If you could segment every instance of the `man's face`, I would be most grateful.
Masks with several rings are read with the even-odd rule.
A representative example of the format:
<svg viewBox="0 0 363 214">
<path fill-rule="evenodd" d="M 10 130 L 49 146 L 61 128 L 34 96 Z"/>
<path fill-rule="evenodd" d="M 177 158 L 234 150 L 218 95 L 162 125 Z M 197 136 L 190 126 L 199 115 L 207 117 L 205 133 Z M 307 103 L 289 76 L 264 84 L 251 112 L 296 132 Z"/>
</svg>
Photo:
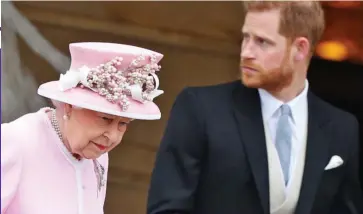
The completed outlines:
<svg viewBox="0 0 363 214">
<path fill-rule="evenodd" d="M 246 16 L 244 25 L 242 29 L 243 36 L 243 40 L 241 48 L 241 61 L 240 65 L 242 76 L 242 82 L 245 86 L 253 88 L 262 88 L 268 90 L 277 90 L 287 85 L 292 81 L 293 71 L 291 60 L 291 46 L 287 38 L 283 36 L 279 33 L 280 13 L 278 10 L 270 10 L 272 11 L 258 12 L 248 12 Z"/>
</svg>

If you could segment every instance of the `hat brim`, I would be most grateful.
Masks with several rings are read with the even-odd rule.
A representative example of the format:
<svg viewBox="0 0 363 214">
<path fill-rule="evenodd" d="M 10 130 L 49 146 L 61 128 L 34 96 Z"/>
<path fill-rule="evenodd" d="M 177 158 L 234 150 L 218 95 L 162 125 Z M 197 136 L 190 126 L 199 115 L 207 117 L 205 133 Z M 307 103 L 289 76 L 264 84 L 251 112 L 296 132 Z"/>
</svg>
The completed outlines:
<svg viewBox="0 0 363 214">
<path fill-rule="evenodd" d="M 38 94 L 47 98 L 58 101 L 70 104 L 79 107 L 95 111 L 117 116 L 134 119 L 145 120 L 157 120 L 161 118 L 161 114 L 160 110 L 156 104 L 152 102 L 141 103 L 129 98 L 130 104 L 126 111 L 122 111 L 121 107 L 117 104 L 112 103 L 108 101 L 103 97 L 90 89 L 77 87 L 66 91 L 61 91 L 59 88 L 58 81 L 53 81 L 42 84 L 38 89 Z"/>
</svg>

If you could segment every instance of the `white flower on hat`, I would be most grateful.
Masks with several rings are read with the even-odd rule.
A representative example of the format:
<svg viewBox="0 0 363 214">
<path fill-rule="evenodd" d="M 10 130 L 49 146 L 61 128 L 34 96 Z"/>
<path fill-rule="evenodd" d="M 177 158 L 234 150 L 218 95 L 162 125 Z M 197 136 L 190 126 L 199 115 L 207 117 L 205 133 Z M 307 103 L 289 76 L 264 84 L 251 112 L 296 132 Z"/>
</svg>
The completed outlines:
<svg viewBox="0 0 363 214">
<path fill-rule="evenodd" d="M 67 74 L 61 74 L 60 76 L 59 83 L 60 85 L 59 86 L 61 91 L 65 91 L 75 87 L 80 83 L 84 84 L 82 85 L 87 85 L 87 77 L 91 69 L 86 66 L 83 66 L 77 70 L 69 70 L 65 73 Z"/>
</svg>

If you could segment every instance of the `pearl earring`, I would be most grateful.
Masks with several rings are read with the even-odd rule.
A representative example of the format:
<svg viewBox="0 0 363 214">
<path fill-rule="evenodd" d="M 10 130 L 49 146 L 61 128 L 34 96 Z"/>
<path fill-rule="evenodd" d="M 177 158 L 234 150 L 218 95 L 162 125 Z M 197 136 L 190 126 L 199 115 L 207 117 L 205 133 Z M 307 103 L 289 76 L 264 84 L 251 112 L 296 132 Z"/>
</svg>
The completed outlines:
<svg viewBox="0 0 363 214">
<path fill-rule="evenodd" d="M 64 116 L 63 114 L 63 119 L 66 120 L 70 119 L 69 118 L 69 116 L 65 114 Z"/>
</svg>

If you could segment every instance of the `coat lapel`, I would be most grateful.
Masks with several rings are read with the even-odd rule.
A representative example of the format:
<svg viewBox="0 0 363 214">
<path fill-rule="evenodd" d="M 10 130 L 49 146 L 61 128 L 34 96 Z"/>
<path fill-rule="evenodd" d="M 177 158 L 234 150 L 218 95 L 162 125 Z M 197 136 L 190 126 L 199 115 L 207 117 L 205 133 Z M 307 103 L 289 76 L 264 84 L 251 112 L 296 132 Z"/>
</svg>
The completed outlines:
<svg viewBox="0 0 363 214">
<path fill-rule="evenodd" d="M 311 213 L 312 206 L 315 200 L 315 196 L 319 185 L 320 180 L 329 157 L 329 142 L 330 140 L 328 136 L 329 120 L 329 116 L 325 114 L 326 110 L 325 112 L 323 105 L 321 105 L 319 98 L 315 97 L 310 91 L 308 94 L 308 135 L 307 139 L 306 152 L 305 165 L 300 194 L 299 200 L 296 209 L 296 214 L 307 214 Z"/>
<path fill-rule="evenodd" d="M 252 170 L 253 175 L 259 195 L 265 214 L 269 214 L 269 185 L 267 151 L 263 124 L 262 120 L 261 105 L 257 89 L 250 89 L 246 88 L 241 84 L 239 84 L 233 94 L 234 110 L 235 117 L 239 128 L 240 136 L 244 145 L 247 157 Z"/>
</svg>

